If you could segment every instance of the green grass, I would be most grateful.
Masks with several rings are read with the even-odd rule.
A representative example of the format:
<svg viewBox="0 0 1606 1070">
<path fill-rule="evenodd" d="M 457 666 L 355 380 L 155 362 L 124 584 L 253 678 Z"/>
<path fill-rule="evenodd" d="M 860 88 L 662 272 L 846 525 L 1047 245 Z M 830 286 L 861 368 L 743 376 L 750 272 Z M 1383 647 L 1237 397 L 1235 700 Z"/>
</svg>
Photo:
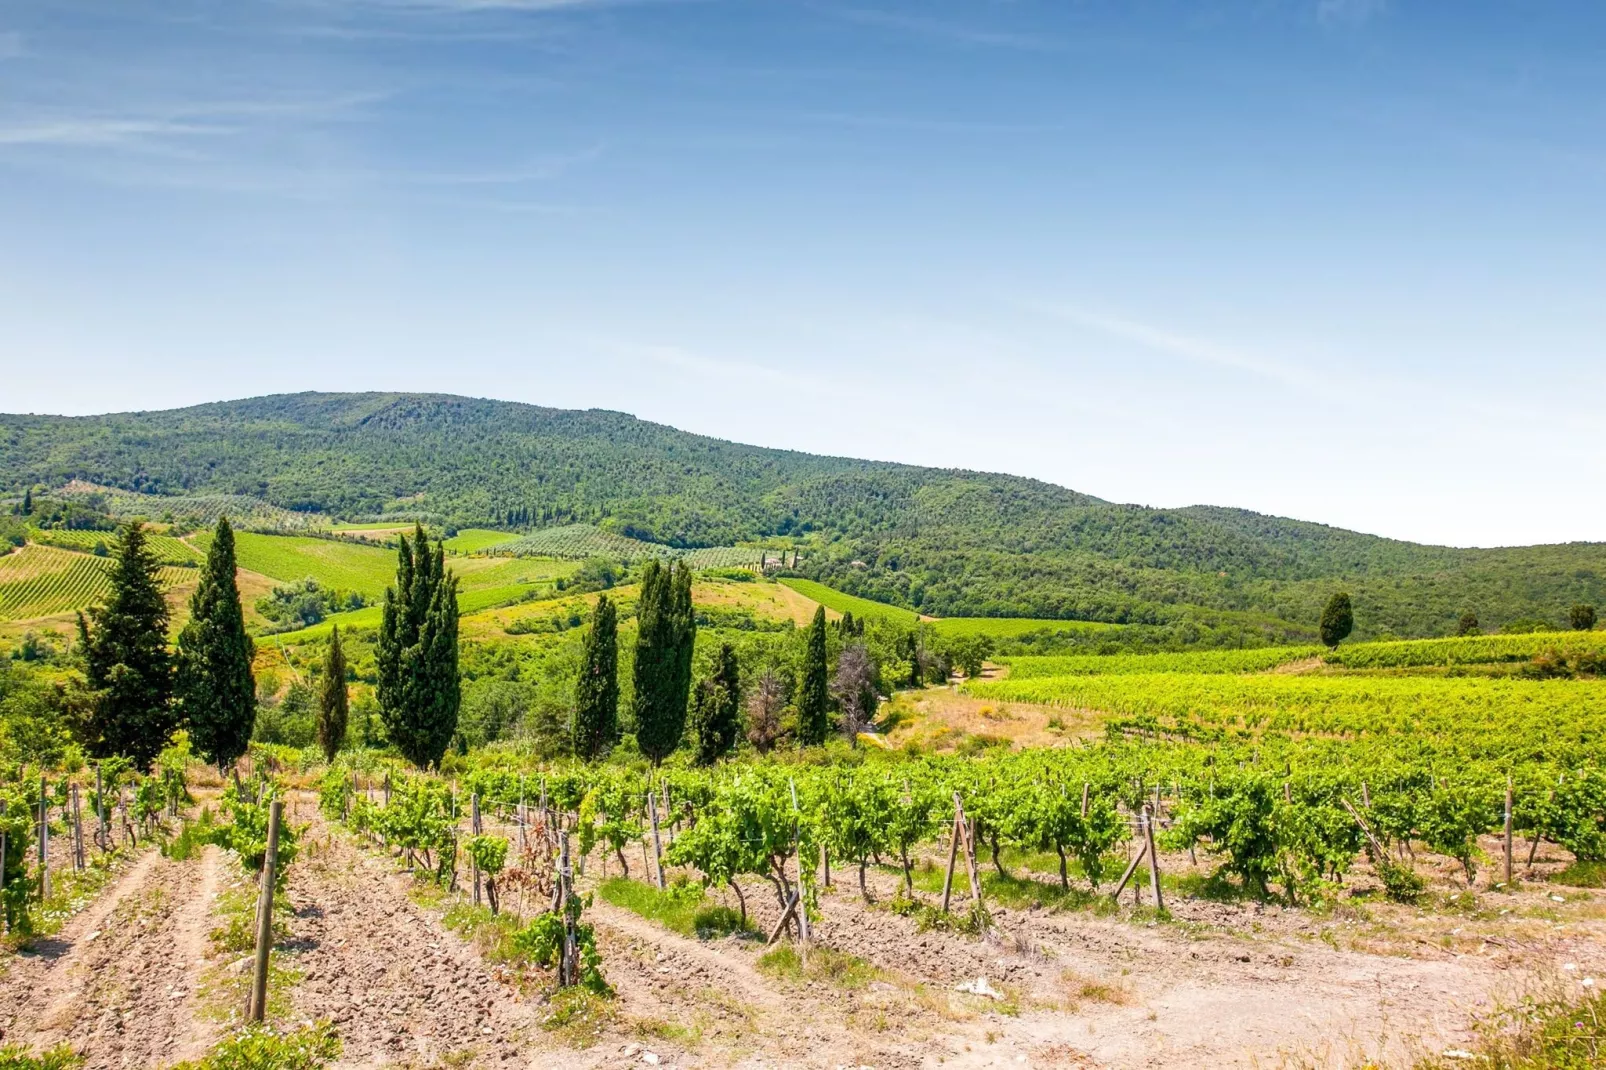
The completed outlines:
<svg viewBox="0 0 1606 1070">
<path fill-rule="evenodd" d="M 292 584 L 309 577 L 327 587 L 358 592 L 369 598 L 378 598 L 395 579 L 396 551 L 352 542 L 308 537 L 236 532 L 237 561 L 240 567 L 261 574 L 285 584 Z M 210 543 L 210 533 L 200 533 L 193 537 L 195 544 L 204 551 Z"/>
<path fill-rule="evenodd" d="M 1529 661 L 1539 653 L 1556 650 L 1566 653 L 1599 652 L 1606 650 L 1606 631 L 1568 631 L 1366 643 L 1343 646 L 1324 657 L 1327 662 L 1350 668 L 1395 668 L 1509 663 Z"/>
<path fill-rule="evenodd" d="M 614 877 L 600 884 L 596 892 L 604 901 L 635 913 L 688 937 L 707 938 L 743 932 L 754 933 L 751 928 L 743 929 L 737 911 L 709 901 L 703 888 L 695 884 L 679 884 L 662 891 L 651 885 L 623 877 Z"/>
<path fill-rule="evenodd" d="M 1127 655 L 1027 656 L 998 658 L 1010 669 L 1010 678 L 1018 680 L 1064 676 L 1101 676 L 1152 673 L 1221 674 L 1261 672 L 1289 663 L 1316 657 L 1323 651 L 1320 647 L 1303 646 L 1235 650 Z"/>
<path fill-rule="evenodd" d="M 779 582 L 829 609 L 842 613 L 850 612 L 857 618 L 877 618 L 894 620 L 912 624 L 918 620 L 918 615 L 912 611 L 844 593 L 811 580 L 795 578 L 783 578 Z"/>
<path fill-rule="evenodd" d="M 955 638 L 982 635 L 998 638 L 1012 638 L 1042 632 L 1061 634 L 1098 632 L 1108 632 L 1121 629 L 1123 625 L 1099 622 L 1029 618 L 960 617 L 939 619 L 930 623 L 938 636 Z"/>
<path fill-rule="evenodd" d="M 815 946 L 809 950 L 806 963 L 792 944 L 782 944 L 761 956 L 757 964 L 760 971 L 779 979 L 795 983 L 820 982 L 845 990 L 857 990 L 865 987 L 879 975 L 879 971 L 867 961 L 826 946 Z"/>
<path fill-rule="evenodd" d="M 1549 878 L 1551 882 L 1575 887 L 1592 888 L 1606 887 L 1606 862 L 1589 862 L 1575 861 L 1562 871 L 1553 875 Z"/>
<path fill-rule="evenodd" d="M 1481 1039 L 1468 1054 L 1429 1057 L 1416 1064 L 1416 1070 L 1448 1070 L 1452 1067 L 1499 1070 L 1591 1070 L 1606 1065 L 1606 994 L 1573 988 L 1560 981 L 1549 990 L 1530 995 L 1481 1019 L 1476 1025 Z"/>
<path fill-rule="evenodd" d="M 448 552 L 458 554 L 472 554 L 515 541 L 521 537 L 519 533 L 484 529 L 462 529 L 454 536 L 444 541 Z"/>
</svg>

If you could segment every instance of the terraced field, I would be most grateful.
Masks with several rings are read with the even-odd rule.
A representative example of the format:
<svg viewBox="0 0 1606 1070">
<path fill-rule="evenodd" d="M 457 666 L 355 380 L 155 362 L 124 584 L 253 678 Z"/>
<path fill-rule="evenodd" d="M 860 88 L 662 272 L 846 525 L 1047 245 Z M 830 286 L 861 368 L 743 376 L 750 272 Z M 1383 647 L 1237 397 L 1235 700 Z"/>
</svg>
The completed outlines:
<svg viewBox="0 0 1606 1070">
<path fill-rule="evenodd" d="M 117 532 L 74 530 L 44 530 L 29 532 L 30 541 L 83 553 L 93 553 L 98 545 L 108 552 L 115 546 Z M 204 556 L 181 539 L 168 535 L 146 533 L 146 545 L 161 563 L 167 565 L 198 565 Z"/>
<path fill-rule="evenodd" d="M 138 493 L 74 479 L 55 493 L 65 497 L 99 497 L 113 516 L 159 520 L 169 515 L 214 526 L 219 516 L 227 515 L 236 527 L 259 527 L 293 531 L 323 528 L 329 526 L 329 519 L 321 514 L 297 512 L 272 505 L 258 498 L 240 495 L 161 496 Z"/>
</svg>

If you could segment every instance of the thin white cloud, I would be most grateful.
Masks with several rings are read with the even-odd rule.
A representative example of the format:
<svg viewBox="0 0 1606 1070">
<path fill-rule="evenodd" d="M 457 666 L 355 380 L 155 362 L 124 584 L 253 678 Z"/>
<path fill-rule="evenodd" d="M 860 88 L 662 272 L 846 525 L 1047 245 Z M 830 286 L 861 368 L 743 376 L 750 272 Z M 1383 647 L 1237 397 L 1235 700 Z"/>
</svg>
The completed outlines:
<svg viewBox="0 0 1606 1070">
<path fill-rule="evenodd" d="M 227 127 L 170 120 L 103 117 L 77 117 L 0 124 L 0 145 L 19 146 L 66 146 L 99 147 L 128 146 L 147 144 L 166 139 L 230 133 Z"/>
</svg>

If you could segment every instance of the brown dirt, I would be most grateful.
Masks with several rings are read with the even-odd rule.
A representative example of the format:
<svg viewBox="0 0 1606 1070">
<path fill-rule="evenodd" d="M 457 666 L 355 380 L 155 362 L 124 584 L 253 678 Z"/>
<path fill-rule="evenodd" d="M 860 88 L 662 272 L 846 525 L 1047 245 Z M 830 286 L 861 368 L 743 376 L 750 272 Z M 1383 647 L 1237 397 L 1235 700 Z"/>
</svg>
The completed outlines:
<svg viewBox="0 0 1606 1070">
<path fill-rule="evenodd" d="M 157 1065 L 196 1055 L 212 1037 L 210 1028 L 196 1020 L 198 980 L 202 970 L 218 853 L 213 849 L 198 862 L 178 863 L 148 851 L 88 908 L 70 921 L 57 936 L 37 941 L 31 953 L 16 957 L 0 996 L 0 1017 L 7 1041 L 42 1049 L 66 1043 L 83 1053 L 87 1069 Z"/>
</svg>

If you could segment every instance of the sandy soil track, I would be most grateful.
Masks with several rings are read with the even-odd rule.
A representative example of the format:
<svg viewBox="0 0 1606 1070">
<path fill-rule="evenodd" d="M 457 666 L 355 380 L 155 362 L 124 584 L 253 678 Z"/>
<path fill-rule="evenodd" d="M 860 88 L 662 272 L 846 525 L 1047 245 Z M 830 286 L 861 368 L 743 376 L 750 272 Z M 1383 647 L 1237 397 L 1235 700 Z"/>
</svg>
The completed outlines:
<svg viewBox="0 0 1606 1070">
<path fill-rule="evenodd" d="M 204 968 L 219 853 L 211 848 L 195 862 L 172 862 L 151 851 L 144 854 L 86 910 L 71 920 L 57 936 L 39 941 L 32 952 L 15 958 L 0 987 L 0 1021 L 7 1041 L 44 1049 L 65 1042 L 84 1054 L 87 1068 L 149 1067 L 189 1058 L 202 1052 L 215 1030 L 196 1016 L 198 981 Z"/>
</svg>

